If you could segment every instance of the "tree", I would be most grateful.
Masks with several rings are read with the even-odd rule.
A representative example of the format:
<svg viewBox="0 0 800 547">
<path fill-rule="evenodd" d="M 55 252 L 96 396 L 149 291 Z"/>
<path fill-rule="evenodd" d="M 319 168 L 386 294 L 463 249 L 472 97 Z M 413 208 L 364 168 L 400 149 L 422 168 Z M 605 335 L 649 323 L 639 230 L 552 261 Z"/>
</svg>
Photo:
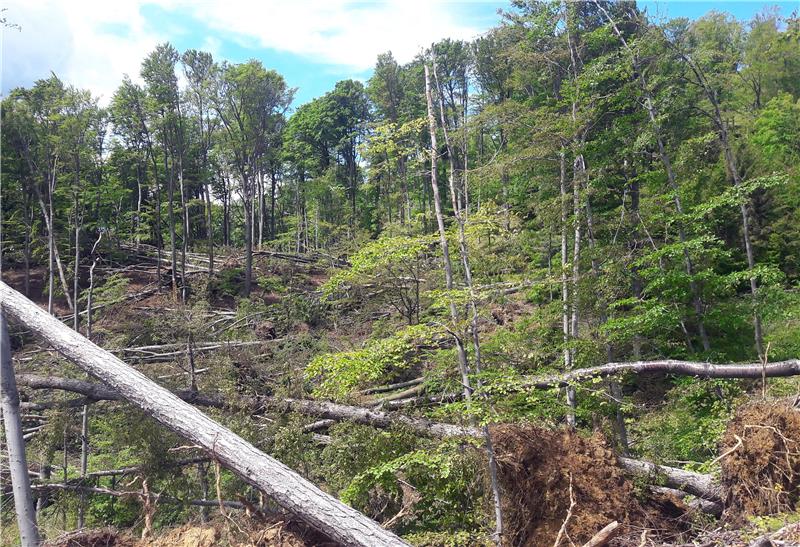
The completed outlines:
<svg viewBox="0 0 800 547">
<path fill-rule="evenodd" d="M 217 72 L 213 104 L 224 128 L 223 136 L 226 149 L 231 155 L 240 180 L 240 187 L 244 208 L 245 232 L 245 294 L 249 296 L 252 285 L 252 267 L 254 224 L 254 202 L 259 163 L 275 142 L 273 137 L 279 130 L 282 117 L 291 102 L 293 91 L 287 87 L 283 77 L 273 70 L 266 70 L 257 60 L 237 65 L 224 63 Z"/>
</svg>

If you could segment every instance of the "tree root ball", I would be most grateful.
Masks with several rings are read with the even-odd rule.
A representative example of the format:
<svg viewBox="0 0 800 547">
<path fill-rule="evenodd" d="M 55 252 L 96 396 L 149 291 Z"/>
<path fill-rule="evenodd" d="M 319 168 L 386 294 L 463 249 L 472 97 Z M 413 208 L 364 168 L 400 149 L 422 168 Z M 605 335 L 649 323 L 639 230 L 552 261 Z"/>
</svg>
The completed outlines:
<svg viewBox="0 0 800 547">
<path fill-rule="evenodd" d="M 740 521 L 747 517 L 796 511 L 800 497 L 800 411 L 784 401 L 772 401 L 747 404 L 739 408 L 735 416 L 730 422 L 721 442 L 721 481 L 726 493 L 726 519 Z"/>
<path fill-rule="evenodd" d="M 506 532 L 505 544 L 515 547 L 553 545 L 563 524 L 567 519 L 562 545 L 583 544 L 612 521 L 620 521 L 624 530 L 612 544 L 620 545 L 637 542 L 646 528 L 649 537 L 669 541 L 677 540 L 687 529 L 687 509 L 678 499 L 665 495 L 647 493 L 640 499 L 634 484 L 626 478 L 613 452 L 600 434 L 585 438 L 570 430 L 552 430 L 530 426 L 502 425 L 491 429 L 497 455 L 499 476 L 502 489 Z"/>
</svg>

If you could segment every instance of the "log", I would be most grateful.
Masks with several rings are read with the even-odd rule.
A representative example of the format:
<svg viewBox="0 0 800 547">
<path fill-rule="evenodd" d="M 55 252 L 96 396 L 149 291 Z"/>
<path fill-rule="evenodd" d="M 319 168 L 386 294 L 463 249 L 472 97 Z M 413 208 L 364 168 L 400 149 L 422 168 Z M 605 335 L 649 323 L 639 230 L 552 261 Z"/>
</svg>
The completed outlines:
<svg viewBox="0 0 800 547">
<path fill-rule="evenodd" d="M 784 377 L 800 375 L 800 358 L 765 364 L 760 363 L 718 364 L 672 360 L 663 360 L 631 362 L 614 362 L 599 366 L 569 371 L 561 374 L 528 378 L 524 383 L 525 387 L 545 389 L 556 387 L 565 387 L 573 383 L 594 378 L 605 377 L 627 372 L 632 372 L 637 374 L 652 373 L 685 375 L 706 378 L 731 379 L 740 378 L 759 379 L 763 377 Z"/>
<path fill-rule="evenodd" d="M 479 436 L 480 432 L 477 428 L 437 422 L 368 408 L 358 407 L 323 401 L 287 398 L 260 397 L 258 400 L 261 407 L 290 411 L 327 420 L 348 421 L 380 428 L 386 428 L 396 425 L 404 426 L 423 436 L 437 438 L 466 436 L 471 437 Z M 33 389 L 56 389 L 74 392 L 94 400 L 120 400 L 128 399 L 116 391 L 95 383 L 73 379 L 22 374 L 17 376 L 17 382 Z M 187 390 L 172 393 L 183 400 L 202 406 L 221 408 L 231 407 L 226 401 Z M 245 404 L 252 410 L 256 403 Z"/>
<path fill-rule="evenodd" d="M 97 487 L 58 483 L 49 483 L 32 486 L 33 490 L 40 492 L 44 492 L 55 490 L 70 491 L 80 493 L 104 495 L 115 497 L 141 497 L 145 495 L 141 492 L 135 491 L 117 491 L 102 487 Z M 226 507 L 242 510 L 246 508 L 242 502 L 225 500 L 207 500 L 203 499 L 193 500 L 184 500 L 162 494 L 150 494 L 150 497 L 156 500 L 161 501 L 180 503 L 188 505 L 206 507 L 219 507 L 220 503 Z"/>
<path fill-rule="evenodd" d="M 364 515 L 321 490 L 283 464 L 260 451 L 251 444 L 169 391 L 47 314 L 32 302 L 0 281 L 0 303 L 9 315 L 46 341 L 55 349 L 86 372 L 96 377 L 157 421 L 204 450 L 248 483 L 263 491 L 282 507 L 329 537 L 347 546 L 407 545 L 404 541 Z"/>
<path fill-rule="evenodd" d="M 664 478 L 663 485 L 672 488 L 679 490 L 710 501 L 721 502 L 723 498 L 721 487 L 715 482 L 712 476 L 693 472 L 677 468 L 655 464 L 650 462 L 624 457 L 618 457 L 619 464 L 625 471 L 638 476 L 658 476 Z"/>
<path fill-rule="evenodd" d="M 97 383 L 68 378 L 54 377 L 46 377 L 28 374 L 19 374 L 16 378 L 18 384 L 34 389 L 53 389 L 72 392 L 83 395 L 91 401 L 98 401 L 105 400 L 118 401 L 126 399 L 119 392 Z M 200 406 L 219 408 L 226 408 L 230 405 L 223 400 L 203 395 L 198 392 L 190 390 L 181 390 L 172 393 L 184 401 Z M 74 406 L 78 406 L 79 400 L 75 400 Z"/>
<path fill-rule="evenodd" d="M 723 503 L 719 501 L 713 501 L 698 497 L 691 499 L 686 499 L 691 495 L 684 491 L 671 488 L 656 486 L 651 486 L 650 490 L 657 493 L 670 495 L 679 499 L 692 509 L 718 517 L 722 514 L 724 507 Z"/>
<path fill-rule="evenodd" d="M 618 521 L 613 521 L 601 530 L 587 542 L 582 547 L 604 547 L 622 530 Z"/>
<path fill-rule="evenodd" d="M 365 389 L 359 393 L 363 395 L 368 395 L 386 392 L 421 384 L 425 381 L 424 377 L 419 377 L 408 381 Z"/>
<path fill-rule="evenodd" d="M 386 428 L 397 425 L 406 427 L 420 435 L 434 438 L 457 437 L 483 437 L 480 428 L 435 422 L 422 418 L 415 418 L 399 414 L 323 401 L 318 401 L 288 398 L 281 400 L 274 399 L 265 401 L 268 407 L 279 407 L 294 412 L 318 417 L 322 419 L 333 419 L 339 421 L 350 421 L 379 428 Z"/>
</svg>

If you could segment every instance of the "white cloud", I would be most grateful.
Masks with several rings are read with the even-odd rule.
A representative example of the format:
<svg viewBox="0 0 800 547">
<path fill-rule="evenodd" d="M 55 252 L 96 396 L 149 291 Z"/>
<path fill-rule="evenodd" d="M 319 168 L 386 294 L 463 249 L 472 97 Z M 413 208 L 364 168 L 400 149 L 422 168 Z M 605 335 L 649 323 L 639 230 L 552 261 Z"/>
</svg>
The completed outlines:
<svg viewBox="0 0 800 547">
<path fill-rule="evenodd" d="M 370 2 L 343 0 L 266 0 L 258 3 L 248 0 L 81 0 L 2 0 L 8 20 L 21 25 L 22 31 L 5 29 L 3 40 L 3 92 L 19 85 L 30 86 L 36 79 L 48 77 L 51 70 L 68 83 L 90 89 L 106 104 L 125 73 L 137 79 L 142 59 L 160 42 L 192 29 L 197 35 L 198 22 L 206 27 L 206 34 L 192 37 L 200 48 L 218 53 L 223 40 L 230 40 L 255 50 L 265 48 L 296 54 L 316 63 L 328 64 L 338 72 L 362 73 L 372 67 L 378 54 L 391 50 L 399 62 L 406 62 L 434 41 L 447 37 L 465 39 L 473 38 L 480 30 L 459 21 L 459 3 L 390 0 Z M 147 4 L 159 7 L 164 14 L 159 21 L 147 21 L 140 9 Z"/>
<path fill-rule="evenodd" d="M 3 91 L 18 85 L 28 86 L 36 79 L 49 77 L 51 70 L 66 82 L 77 86 L 91 89 L 95 95 L 100 95 L 102 103 L 107 103 L 125 73 L 137 78 L 142 59 L 163 38 L 149 30 L 139 10 L 140 2 L 91 0 L 78 2 L 66 0 L 51 1 L 33 0 L 4 0 L 5 14 L 10 21 L 21 26 L 21 31 L 6 29 L 3 36 Z"/>
<path fill-rule="evenodd" d="M 334 0 L 327 1 L 313 0 L 286 1 L 272 0 L 254 3 L 248 0 L 228 0 L 224 2 L 202 2 L 185 5 L 196 17 L 215 29 L 240 40 L 243 45 L 266 47 L 298 54 L 317 62 L 333 64 L 355 71 L 363 71 L 372 67 L 378 54 L 391 50 L 400 63 L 409 61 L 423 48 L 442 38 L 471 39 L 480 30 L 458 21 L 459 3 L 412 0 L 360 1 Z"/>
</svg>

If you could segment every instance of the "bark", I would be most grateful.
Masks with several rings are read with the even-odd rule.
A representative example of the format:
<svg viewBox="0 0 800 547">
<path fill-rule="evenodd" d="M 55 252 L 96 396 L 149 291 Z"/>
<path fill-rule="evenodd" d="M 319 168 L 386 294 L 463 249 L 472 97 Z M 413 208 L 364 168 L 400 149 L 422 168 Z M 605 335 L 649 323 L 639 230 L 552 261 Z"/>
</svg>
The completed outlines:
<svg viewBox="0 0 800 547">
<path fill-rule="evenodd" d="M 526 380 L 525 385 L 529 387 L 545 389 L 555 386 L 565 386 L 572 383 L 599 377 L 605 377 L 627 372 L 631 372 L 639 374 L 648 373 L 671 374 L 695 376 L 703 378 L 725 378 L 729 379 L 738 378 L 759 379 L 763 377 L 786 377 L 800 375 L 800 359 L 793 359 L 784 361 L 765 364 L 759 363 L 725 364 L 717 364 L 672 360 L 666 360 L 608 363 L 601 366 L 575 370 L 556 375 L 549 376 L 531 377 Z"/>
<path fill-rule="evenodd" d="M 269 495 L 276 503 L 343 545 L 407 545 L 401 539 L 380 527 L 377 523 L 325 493 L 284 465 L 263 453 L 231 431 L 217 423 L 167 390 L 70 329 L 5 284 L 0 281 L 0 301 L 9 315 L 32 330 L 86 372 L 98 378 L 156 420 L 186 439 L 202 448 L 245 481 Z"/>
<path fill-rule="evenodd" d="M 177 260 L 176 237 L 174 206 L 174 159 L 171 166 L 168 161 L 168 149 L 166 139 L 164 135 L 163 149 L 164 147 L 164 167 L 167 178 L 168 217 L 170 236 L 170 274 L 173 300 L 177 300 Z"/>
<path fill-rule="evenodd" d="M 184 176 L 183 175 L 182 150 L 178 153 L 178 178 L 180 190 L 181 206 L 182 212 L 183 234 L 181 252 L 181 300 L 185 305 L 188 295 L 188 289 L 186 275 L 186 257 L 188 249 L 190 235 L 188 206 L 187 205 Z"/>
<path fill-rule="evenodd" d="M 252 209 L 253 205 L 252 200 L 252 194 L 245 169 L 241 169 L 242 182 L 244 198 L 245 238 L 245 272 L 244 295 L 246 298 L 250 295 L 252 284 L 253 244 L 253 234 Z"/>
<path fill-rule="evenodd" d="M 562 309 L 562 330 L 564 347 L 563 352 L 564 369 L 569 371 L 572 367 L 572 360 L 573 354 L 570 347 L 571 337 L 570 310 L 570 303 L 569 299 L 570 289 L 568 275 L 569 258 L 567 225 L 568 217 L 568 196 L 566 188 L 566 160 L 565 151 L 562 145 L 559 155 L 559 172 L 561 215 L 561 287 Z M 567 393 L 568 405 L 572 408 L 574 400 L 574 390 L 568 388 Z M 567 422 L 574 426 L 574 412 L 570 411 L 567 416 Z"/>
<path fill-rule="evenodd" d="M 31 487 L 28 472 L 20 413 L 20 402 L 12 364 L 10 342 L 4 308 L 0 305 L 0 384 L 0 404 L 5 430 L 5 437 L 8 454 L 8 464 L 10 472 L 21 545 L 25 547 L 37 547 L 40 543 Z"/>
<path fill-rule="evenodd" d="M 474 427 L 432 422 L 426 419 L 409 417 L 399 414 L 323 401 L 295 399 L 264 399 L 266 405 L 273 408 L 282 408 L 289 411 L 324 419 L 331 419 L 339 421 L 352 421 L 359 424 L 368 425 L 379 428 L 386 428 L 396 425 L 404 426 L 420 435 L 434 438 L 457 437 L 482 437 L 480 429 Z"/>
</svg>

